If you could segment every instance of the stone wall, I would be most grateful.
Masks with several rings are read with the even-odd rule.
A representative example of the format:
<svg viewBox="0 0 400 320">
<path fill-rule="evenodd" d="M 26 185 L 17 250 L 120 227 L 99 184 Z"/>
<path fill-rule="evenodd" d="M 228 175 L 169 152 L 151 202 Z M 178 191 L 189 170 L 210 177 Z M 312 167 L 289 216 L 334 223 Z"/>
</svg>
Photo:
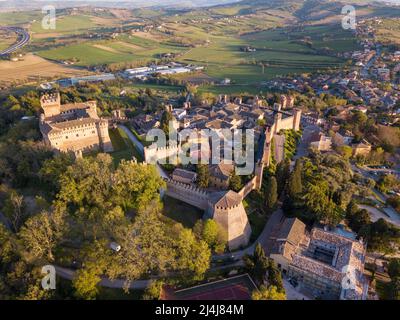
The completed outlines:
<svg viewBox="0 0 400 320">
<path fill-rule="evenodd" d="M 250 181 L 246 183 L 246 185 L 237 193 L 243 198 L 244 198 L 252 191 L 256 189 L 257 189 L 257 183 L 258 177 L 256 176 L 254 176 Z"/>
<path fill-rule="evenodd" d="M 166 180 L 167 186 L 165 193 L 166 195 L 184 202 L 196 207 L 202 210 L 207 210 L 208 204 L 208 194 L 206 191 L 196 187 L 197 186 L 182 183 L 171 179 Z"/>
<path fill-rule="evenodd" d="M 144 152 L 145 162 L 150 164 L 154 164 L 158 161 L 164 159 L 169 158 L 170 160 L 173 159 L 176 161 L 178 155 L 181 150 L 180 146 L 178 145 L 169 146 L 165 147 L 158 147 L 156 142 L 147 147 L 144 147 Z"/>
</svg>

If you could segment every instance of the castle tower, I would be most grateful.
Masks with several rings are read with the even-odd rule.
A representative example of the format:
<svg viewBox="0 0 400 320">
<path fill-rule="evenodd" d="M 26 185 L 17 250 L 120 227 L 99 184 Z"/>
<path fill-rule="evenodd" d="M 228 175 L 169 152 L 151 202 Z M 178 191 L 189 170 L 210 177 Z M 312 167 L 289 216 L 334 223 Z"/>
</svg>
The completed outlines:
<svg viewBox="0 0 400 320">
<path fill-rule="evenodd" d="M 301 120 L 302 111 L 299 109 L 294 109 L 294 117 L 293 126 L 293 130 L 298 131 L 300 130 L 300 126 Z"/>
<path fill-rule="evenodd" d="M 173 111 L 173 107 L 172 104 L 167 104 L 165 107 L 165 111 L 171 113 Z"/>
<path fill-rule="evenodd" d="M 61 105 L 60 99 L 60 95 L 57 91 L 57 93 L 51 93 L 42 95 L 40 99 L 41 106 L 44 112 L 45 119 L 46 118 L 61 114 L 60 113 L 60 109 Z"/>
<path fill-rule="evenodd" d="M 253 101 L 253 107 L 260 107 L 262 104 L 262 100 L 257 96 L 256 95 Z"/>
<path fill-rule="evenodd" d="M 294 106 L 295 98 L 293 96 L 289 96 L 288 98 L 287 107 L 289 108 L 293 108 Z"/>
<path fill-rule="evenodd" d="M 108 122 L 106 121 L 101 120 L 96 124 L 98 132 L 100 145 L 104 152 L 109 152 L 113 151 L 113 147 L 109 136 L 108 127 Z"/>
<path fill-rule="evenodd" d="M 285 95 L 281 95 L 280 98 L 280 102 L 282 109 L 286 109 L 287 107 L 287 97 Z"/>
<path fill-rule="evenodd" d="M 242 201 L 242 197 L 237 193 L 231 190 L 224 192 L 217 192 L 211 195 L 208 204 L 208 211 L 205 215 L 205 218 L 213 218 L 222 229 L 226 232 L 229 250 L 233 250 L 247 245 L 250 239 L 251 229 Z"/>
<path fill-rule="evenodd" d="M 281 111 L 281 104 L 275 103 L 274 102 L 273 109 L 273 110 L 277 112 Z"/>
<path fill-rule="evenodd" d="M 278 133 L 281 129 L 282 115 L 282 113 L 278 112 L 277 112 L 274 117 L 275 127 L 274 134 Z"/>
</svg>

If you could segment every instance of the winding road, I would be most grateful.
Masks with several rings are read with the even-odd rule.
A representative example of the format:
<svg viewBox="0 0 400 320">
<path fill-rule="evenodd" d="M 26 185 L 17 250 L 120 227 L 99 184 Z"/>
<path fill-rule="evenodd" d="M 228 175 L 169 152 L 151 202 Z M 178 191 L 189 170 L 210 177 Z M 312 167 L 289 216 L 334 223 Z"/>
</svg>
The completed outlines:
<svg viewBox="0 0 400 320">
<path fill-rule="evenodd" d="M 18 41 L 14 44 L 8 48 L 1 51 L 0 52 L 0 56 L 10 54 L 20 49 L 30 42 L 30 35 L 25 29 L 17 27 L 0 27 L 0 30 L 4 30 L 9 32 L 12 33 L 16 33 L 18 36 Z"/>
</svg>

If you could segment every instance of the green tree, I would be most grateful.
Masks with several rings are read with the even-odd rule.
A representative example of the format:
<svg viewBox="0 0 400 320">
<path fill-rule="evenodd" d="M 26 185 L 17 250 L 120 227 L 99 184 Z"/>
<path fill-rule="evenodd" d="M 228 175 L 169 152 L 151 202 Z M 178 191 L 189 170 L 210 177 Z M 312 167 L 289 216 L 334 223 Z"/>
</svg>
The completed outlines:
<svg viewBox="0 0 400 320">
<path fill-rule="evenodd" d="M 25 224 L 21 229 L 19 235 L 23 242 L 26 249 L 30 251 L 33 256 L 37 258 L 44 258 L 50 262 L 54 261 L 54 250 L 63 237 L 65 229 L 64 212 L 57 210 L 51 213 L 47 212 L 43 212 L 28 219 Z"/>
<path fill-rule="evenodd" d="M 80 299 L 92 300 L 95 299 L 98 292 L 98 285 L 101 280 L 99 273 L 96 267 L 89 266 L 85 266 L 85 267 L 78 270 L 75 274 L 72 284 L 75 290 L 75 296 Z"/>
<path fill-rule="evenodd" d="M 283 292 L 279 292 L 279 290 L 274 286 L 269 286 L 268 288 L 264 286 L 261 286 L 259 290 L 257 290 L 253 291 L 252 296 L 252 300 L 286 300 L 286 294 Z"/>
<path fill-rule="evenodd" d="M 269 265 L 268 263 L 267 275 L 268 285 L 276 287 L 279 292 L 285 293 L 285 290 L 283 284 L 282 276 L 280 271 L 277 267 L 273 259 L 268 259 Z"/>
<path fill-rule="evenodd" d="M 388 273 L 391 279 L 392 278 L 400 277 L 400 258 L 391 258 L 388 267 Z"/>
<path fill-rule="evenodd" d="M 400 277 L 397 277 L 392 279 L 389 285 L 389 289 L 390 299 L 393 300 L 400 300 Z"/>
<path fill-rule="evenodd" d="M 278 185 L 278 195 L 282 194 L 282 193 L 286 188 L 290 174 L 290 161 L 289 159 L 285 159 L 285 160 L 280 162 L 277 166 L 276 171 L 276 178 Z"/>
<path fill-rule="evenodd" d="M 143 295 L 143 300 L 160 300 L 161 293 L 164 283 L 162 280 L 158 280 L 154 281 L 151 281 L 150 285 L 147 287 Z"/>
<path fill-rule="evenodd" d="M 166 110 L 165 110 L 162 115 L 161 119 L 160 124 L 161 129 L 163 130 L 167 138 L 169 137 L 169 127 L 170 123 L 173 119 L 172 113 Z"/>
<path fill-rule="evenodd" d="M 293 199 L 295 199 L 301 194 L 303 190 L 302 177 L 302 164 L 300 160 L 296 160 L 295 166 L 293 171 L 290 176 L 289 180 L 288 191 L 289 196 Z"/>
<path fill-rule="evenodd" d="M 268 182 L 267 184 L 265 193 L 266 205 L 269 210 L 273 209 L 276 206 L 278 198 L 278 188 L 276 178 L 273 176 L 269 176 Z"/>
<path fill-rule="evenodd" d="M 345 159 L 347 160 L 351 158 L 353 151 L 351 147 L 346 145 L 344 145 L 337 148 L 338 153 Z"/>
<path fill-rule="evenodd" d="M 58 193 L 61 187 L 60 184 L 60 178 L 62 174 L 66 171 L 68 166 L 72 165 L 74 163 L 74 159 L 72 155 L 68 153 L 60 153 L 51 158 L 45 160 L 39 172 L 39 175 L 42 181 L 46 182 L 50 186 L 53 193 Z"/>
<path fill-rule="evenodd" d="M 236 175 L 235 172 L 233 172 L 230 177 L 229 180 L 229 188 L 234 191 L 236 192 L 240 191 L 243 186 L 243 184 L 240 176 Z"/>
<path fill-rule="evenodd" d="M 5 202 L 3 209 L 4 213 L 11 223 L 13 228 L 14 232 L 17 232 L 24 221 L 26 216 L 25 204 L 23 196 L 18 194 L 15 190 L 11 190 Z"/>
<path fill-rule="evenodd" d="M 265 254 L 264 250 L 260 244 L 261 243 L 257 243 L 253 255 L 245 255 L 243 258 L 245 265 L 246 270 L 247 270 L 252 278 L 253 278 L 257 285 L 261 285 L 264 281 L 269 265 L 269 261 Z"/>
<path fill-rule="evenodd" d="M 363 209 L 362 210 L 358 210 L 357 212 L 350 216 L 346 215 L 349 222 L 349 225 L 351 229 L 357 233 L 365 226 L 370 224 L 371 222 L 370 216 L 367 210 Z"/>
<path fill-rule="evenodd" d="M 211 252 L 206 242 L 202 240 L 198 240 L 190 229 L 182 229 L 179 233 L 176 245 L 177 261 L 176 260 L 177 269 L 182 271 L 186 278 L 195 280 L 199 280 L 203 279 L 205 272 L 209 269 L 211 256 Z"/>
<path fill-rule="evenodd" d="M 161 221 L 160 212 L 160 205 L 154 201 L 154 202 L 138 213 L 135 218 L 133 224 L 129 223 L 123 226 L 119 226 L 114 232 L 113 237 L 117 243 L 122 247 L 118 254 L 113 254 L 106 265 L 106 271 L 111 279 L 122 278 L 126 279 L 125 288 L 128 288 L 130 283 L 144 274 L 158 273 L 159 274 L 165 272 L 169 266 L 174 267 L 177 257 L 171 237 L 169 236 L 167 226 Z"/>
<path fill-rule="evenodd" d="M 225 233 L 223 229 L 212 219 L 208 219 L 204 222 L 202 230 L 202 238 L 210 247 L 210 248 L 218 254 L 222 254 L 224 251 L 226 246 L 227 240 L 227 238 Z"/>
<path fill-rule="evenodd" d="M 359 231 L 359 235 L 363 237 L 368 243 L 368 249 L 373 252 L 379 252 L 385 255 L 395 253 L 398 249 L 400 241 L 400 229 L 389 223 L 381 218 L 376 221 L 370 224 L 365 226 Z"/>
<path fill-rule="evenodd" d="M 198 173 L 197 179 L 197 183 L 200 188 L 208 188 L 209 184 L 209 172 L 208 165 L 200 164 L 198 165 L 197 166 L 197 175 Z"/>
</svg>

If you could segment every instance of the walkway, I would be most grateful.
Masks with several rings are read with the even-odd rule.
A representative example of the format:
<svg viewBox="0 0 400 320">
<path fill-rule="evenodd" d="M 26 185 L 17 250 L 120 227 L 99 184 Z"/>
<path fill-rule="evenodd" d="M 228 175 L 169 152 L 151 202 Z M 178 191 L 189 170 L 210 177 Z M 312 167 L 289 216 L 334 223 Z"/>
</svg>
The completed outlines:
<svg viewBox="0 0 400 320">
<path fill-rule="evenodd" d="M 103 287 L 114 288 L 124 288 L 124 286 L 125 280 L 123 280 L 117 279 L 113 281 L 107 278 L 103 277 L 99 284 L 99 285 Z M 58 276 L 64 279 L 71 280 L 73 279 L 76 271 L 69 269 L 57 266 L 55 266 L 56 272 Z M 129 287 L 129 289 L 136 289 L 143 290 L 148 287 L 151 281 L 152 280 L 135 280 L 137 281 L 132 281 Z"/>
<path fill-rule="evenodd" d="M 359 204 L 361 205 L 358 205 L 360 209 L 364 209 L 368 211 L 370 215 L 372 223 L 380 219 L 381 218 L 392 224 L 397 225 L 395 226 L 400 227 L 400 215 L 396 213 L 394 209 L 389 207 L 385 208 L 381 210 L 375 207 Z M 381 211 L 383 210 L 384 212 Z"/>
<path fill-rule="evenodd" d="M 129 138 L 134 144 L 143 157 L 144 159 L 144 147 L 142 144 L 130 130 L 130 129 L 123 125 L 119 124 L 118 127 L 122 129 L 127 135 Z"/>
</svg>

